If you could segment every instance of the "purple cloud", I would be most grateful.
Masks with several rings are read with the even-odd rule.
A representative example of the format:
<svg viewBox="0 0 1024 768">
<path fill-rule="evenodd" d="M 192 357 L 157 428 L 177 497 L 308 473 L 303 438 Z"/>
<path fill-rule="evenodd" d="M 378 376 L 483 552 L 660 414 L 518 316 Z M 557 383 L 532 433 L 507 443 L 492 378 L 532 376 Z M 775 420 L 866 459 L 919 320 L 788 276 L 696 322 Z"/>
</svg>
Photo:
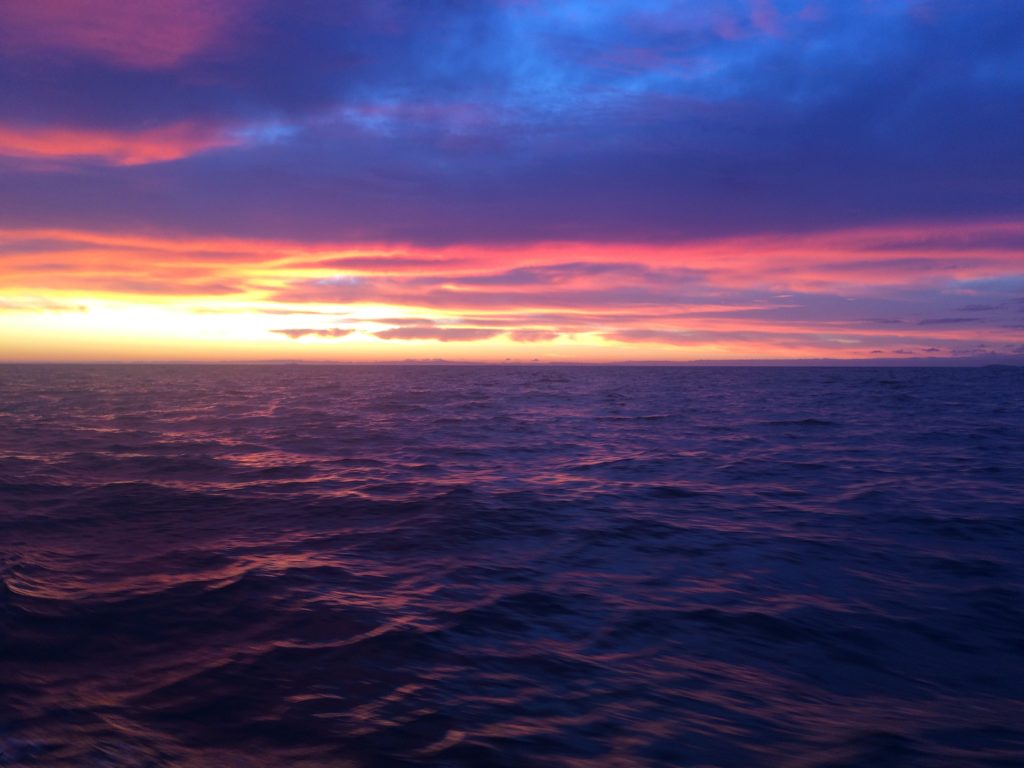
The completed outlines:
<svg viewBox="0 0 1024 768">
<path fill-rule="evenodd" d="M 439 243 L 518 243 L 542 240 L 661 242 L 746 233 L 813 230 L 883 223 L 1019 216 L 1024 150 L 1017 128 L 1024 120 L 1019 42 L 1024 33 L 1024 10 L 1016 0 L 993 0 L 981 5 L 936 0 L 926 22 L 907 4 L 832 4 L 817 18 L 780 3 L 774 33 L 754 22 L 756 5 L 741 3 L 712 12 L 703 4 L 599 3 L 581 9 L 565 0 L 548 3 L 337 3 L 313 0 L 297 9 L 286 4 L 240 3 L 193 26 L 204 35 L 181 52 L 169 46 L 158 68 L 121 53 L 132 39 L 129 26 L 113 28 L 126 45 L 78 46 L 54 39 L 60 17 L 16 28 L 54 54 L 42 57 L 18 44 L 0 45 L 0 124 L 31 131 L 58 127 L 69 135 L 127 137 L 152 127 L 191 125 L 206 131 L 173 151 L 140 154 L 179 161 L 120 168 L 86 160 L 41 165 L 6 160 L 8 182 L 0 196 L 0 226 L 134 228 L 300 240 Z M 959 244 L 960 251 L 1020 247 L 1016 235 Z M 938 244 L 925 241 L 904 248 L 931 249 Z"/>
</svg>

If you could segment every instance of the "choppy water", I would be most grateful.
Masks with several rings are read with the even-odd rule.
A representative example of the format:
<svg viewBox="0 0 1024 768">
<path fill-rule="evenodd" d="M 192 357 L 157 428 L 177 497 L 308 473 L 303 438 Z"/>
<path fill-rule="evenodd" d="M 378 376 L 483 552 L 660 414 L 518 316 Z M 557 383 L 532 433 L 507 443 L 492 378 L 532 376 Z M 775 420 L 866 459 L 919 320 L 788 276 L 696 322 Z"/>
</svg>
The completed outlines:
<svg viewBox="0 0 1024 768">
<path fill-rule="evenodd" d="M 793 766 L 1011 766 L 1024 762 L 1024 369 L 851 369 L 259 366 L 5 366 L 0 375 L 0 764 L 32 766 Z"/>
</svg>

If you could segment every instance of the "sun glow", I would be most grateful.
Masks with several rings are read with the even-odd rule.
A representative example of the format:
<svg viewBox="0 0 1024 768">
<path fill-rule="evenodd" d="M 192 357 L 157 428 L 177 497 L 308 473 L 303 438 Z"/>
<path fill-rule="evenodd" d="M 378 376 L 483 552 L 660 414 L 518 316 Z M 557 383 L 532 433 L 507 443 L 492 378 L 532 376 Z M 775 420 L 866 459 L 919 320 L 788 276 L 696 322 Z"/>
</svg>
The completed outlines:
<svg viewBox="0 0 1024 768">
<path fill-rule="evenodd" d="M 1010 353 L 1024 343 L 1024 329 L 1013 323 L 1010 279 L 1020 267 L 1012 242 L 1024 233 L 1020 224 L 997 221 L 942 231 L 893 228 L 780 237 L 713 240 L 681 245 L 538 243 L 516 249 L 461 246 L 432 249 L 399 244 L 321 245 L 258 240 L 173 238 L 57 230 L 1 231 L 0 351 L 5 359 L 246 360 L 279 359 L 344 360 L 568 360 L 593 361 L 885 356 L 956 354 L 963 350 Z M 962 259 L 963 250 L 988 242 L 985 258 Z M 915 289 L 907 291 L 909 275 L 919 276 Z"/>
</svg>

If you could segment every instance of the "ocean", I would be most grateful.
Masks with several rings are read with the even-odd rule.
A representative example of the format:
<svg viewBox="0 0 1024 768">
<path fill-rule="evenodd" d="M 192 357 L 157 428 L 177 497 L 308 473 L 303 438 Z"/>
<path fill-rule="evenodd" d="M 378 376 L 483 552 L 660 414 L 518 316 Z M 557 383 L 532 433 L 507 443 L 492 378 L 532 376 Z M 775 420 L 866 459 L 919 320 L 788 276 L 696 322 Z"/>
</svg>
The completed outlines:
<svg viewBox="0 0 1024 768">
<path fill-rule="evenodd" d="M 397 766 L 851 768 L 1024 766 L 1024 368 L 731 368 L 577 366 L 229 365 L 0 365 L 0 765 L 129 767 Z"/>
</svg>

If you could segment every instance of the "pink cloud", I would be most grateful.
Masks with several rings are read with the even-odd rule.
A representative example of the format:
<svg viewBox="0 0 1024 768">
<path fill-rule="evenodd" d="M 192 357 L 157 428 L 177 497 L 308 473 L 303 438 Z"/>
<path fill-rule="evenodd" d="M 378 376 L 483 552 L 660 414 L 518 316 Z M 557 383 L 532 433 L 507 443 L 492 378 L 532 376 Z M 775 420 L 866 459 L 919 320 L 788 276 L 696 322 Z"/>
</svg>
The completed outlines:
<svg viewBox="0 0 1024 768">
<path fill-rule="evenodd" d="M 140 131 L 111 131 L 56 127 L 26 127 L 0 124 L 0 155 L 12 157 L 54 159 L 93 158 L 115 165 L 126 166 L 171 161 L 211 149 L 233 145 L 239 143 L 220 128 L 205 125 L 182 122 Z"/>
<path fill-rule="evenodd" d="M 559 333 L 550 331 L 528 330 L 513 330 L 508 333 L 509 338 L 513 341 L 525 343 L 533 343 L 551 341 L 559 337 Z"/>
<path fill-rule="evenodd" d="M 28 0 L 21 2 L 5 2 L 0 5 L 0 36 L 5 47 L 24 52 L 71 50 L 132 68 L 154 69 L 174 66 L 186 58 L 214 44 L 230 25 L 243 4 L 242 0 L 67 0 Z"/>
<path fill-rule="evenodd" d="M 367 334 L 385 341 L 478 343 L 485 352 L 488 339 L 539 345 L 562 339 L 558 349 L 591 345 L 605 355 L 637 345 L 663 348 L 667 356 L 870 356 L 875 349 L 958 349 L 984 342 L 1000 349 L 1024 343 L 1016 302 L 1024 228 L 1017 222 L 979 221 L 924 227 L 883 228 L 725 239 L 673 244 L 538 243 L 515 248 L 474 245 L 434 248 L 388 243 L 304 243 L 40 230 L 0 230 L 0 279 L 8 301 L 39 295 L 60 302 L 84 293 L 106 296 L 209 296 L 226 312 L 237 300 L 239 312 L 326 315 L 324 323 L 358 320 L 395 326 Z M 306 327 L 273 328 L 278 337 L 344 338 L 352 329 Z M 345 269 L 352 260 L 364 269 Z"/>
<path fill-rule="evenodd" d="M 409 317 L 392 317 L 374 318 L 373 322 L 390 325 L 403 326 L 431 326 L 435 325 L 435 321 L 425 318 L 415 317 L 411 316 Z"/>
<path fill-rule="evenodd" d="M 501 333 L 501 329 L 447 327 L 429 327 L 417 326 L 415 327 L 401 327 L 378 332 L 374 334 L 379 338 L 387 340 L 433 340 L 446 342 L 459 341 L 479 341 L 493 338 Z"/>
<path fill-rule="evenodd" d="M 754 27 L 764 34 L 773 35 L 778 35 L 781 31 L 781 18 L 778 10 L 775 6 L 772 0 L 753 0 L 751 12 L 751 21 Z"/>
<path fill-rule="evenodd" d="M 455 268 L 463 266 L 468 262 L 462 259 L 449 259 L 398 255 L 394 254 L 381 254 L 334 258 L 296 263 L 291 266 L 312 269 L 327 269 L 385 274 L 407 272 L 418 274 L 438 272 L 446 273 Z"/>
</svg>

